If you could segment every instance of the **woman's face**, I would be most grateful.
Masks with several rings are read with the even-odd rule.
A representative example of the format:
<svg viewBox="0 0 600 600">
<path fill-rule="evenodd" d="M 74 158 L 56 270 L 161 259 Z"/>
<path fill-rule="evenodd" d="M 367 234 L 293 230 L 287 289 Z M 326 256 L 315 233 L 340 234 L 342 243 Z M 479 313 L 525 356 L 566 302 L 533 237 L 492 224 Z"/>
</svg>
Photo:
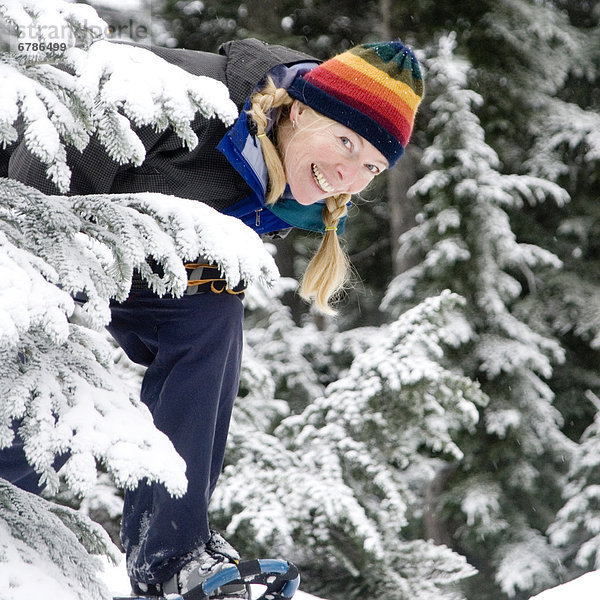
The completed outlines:
<svg viewBox="0 0 600 600">
<path fill-rule="evenodd" d="M 322 117 L 295 100 L 290 111 L 290 121 L 284 125 L 280 142 L 287 182 L 295 199 L 302 205 L 309 205 L 325 198 L 343 193 L 355 194 L 363 190 L 375 176 L 387 168 L 388 163 L 384 155 L 365 139 L 350 129 L 336 122 Z M 293 129 L 291 123 L 296 123 Z"/>
</svg>

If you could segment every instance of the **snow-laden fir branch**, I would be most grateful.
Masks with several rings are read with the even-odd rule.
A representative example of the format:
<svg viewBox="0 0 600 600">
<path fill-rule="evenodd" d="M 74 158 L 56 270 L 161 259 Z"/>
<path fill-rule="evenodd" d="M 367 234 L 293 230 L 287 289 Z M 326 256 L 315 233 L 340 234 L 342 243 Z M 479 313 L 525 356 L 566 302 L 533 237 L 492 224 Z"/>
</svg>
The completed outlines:
<svg viewBox="0 0 600 600">
<path fill-rule="evenodd" d="M 89 554 L 106 554 L 117 562 L 119 553 L 102 528 L 74 510 L 52 504 L 39 497 L 26 493 L 0 479 L 0 599 L 5 600 L 20 600 L 39 597 L 67 600 L 110 600 L 111 596 L 108 590 L 96 577 L 101 567 L 100 561 Z"/>
<path fill-rule="evenodd" d="M 558 512 L 555 520 L 549 528 L 550 539 L 555 547 L 563 549 L 567 558 L 572 559 L 579 568 L 587 570 L 600 569 L 600 485 L 599 481 L 600 465 L 599 451 L 600 443 L 600 412 L 597 412 L 593 422 L 584 432 L 571 462 L 567 484 L 564 491 L 565 504 Z M 586 396 L 596 407 L 600 407 L 600 400 L 590 389 Z"/>
<path fill-rule="evenodd" d="M 96 480 L 96 460 L 104 463 L 119 485 L 132 488 L 142 476 L 164 483 L 174 495 L 185 492 L 184 464 L 176 455 L 168 439 L 155 429 L 146 408 L 130 398 L 129 391 L 111 376 L 112 349 L 98 332 L 110 319 L 109 300 L 125 300 L 136 268 L 157 292 L 180 295 L 188 284 L 182 259 L 194 260 L 202 254 L 217 263 L 230 286 L 241 282 L 272 282 L 278 274 L 274 262 L 257 235 L 240 222 L 197 202 L 151 194 L 103 196 L 47 196 L 14 180 L 0 180 L 0 242 L 2 249 L 0 264 L 4 272 L 0 297 L 0 367 L 3 404 L 0 411 L 0 442 L 4 447 L 13 441 L 13 420 L 23 419 L 19 430 L 29 462 L 53 490 L 59 482 L 52 463 L 56 454 L 71 454 L 60 473 L 75 492 L 84 494 Z M 150 256 L 162 267 L 163 276 L 154 273 L 147 261 Z M 79 293 L 85 297 L 77 308 L 71 297 Z"/>
<path fill-rule="evenodd" d="M 102 38 L 107 29 L 107 25 L 97 14 L 91 5 L 73 3 L 62 0 L 0 0 L 0 14 L 13 39 L 4 41 L 11 44 L 8 49 L 21 62 L 40 62 L 62 56 L 68 48 L 75 46 L 88 47 L 92 42 Z"/>
<path fill-rule="evenodd" d="M 49 48 L 47 36 L 53 35 L 51 48 L 64 42 L 65 49 L 59 51 L 5 52 L 0 55 L 0 76 L 3 92 L 0 102 L 0 145 L 5 146 L 14 142 L 20 132 L 28 149 L 46 165 L 47 174 L 61 192 L 68 192 L 71 173 L 66 161 L 65 145 L 69 144 L 82 151 L 92 135 L 96 135 L 111 157 L 119 163 L 142 164 L 146 149 L 131 126 L 153 125 L 159 131 L 172 127 L 187 148 L 194 147 L 198 140 L 190 124 L 197 113 L 209 118 L 218 118 L 229 126 L 238 114 L 224 84 L 210 78 L 194 76 L 160 58 L 147 49 L 100 40 L 107 27 L 90 6 L 58 0 L 28 0 L 22 1 L 0 1 L 0 16 L 15 29 L 13 44 Z"/>
<path fill-rule="evenodd" d="M 585 110 L 575 104 L 565 102 L 554 97 L 532 126 L 536 128 L 538 133 L 538 140 L 531 152 L 531 157 L 526 166 L 535 174 L 555 182 L 562 177 L 568 176 L 571 168 L 571 161 L 580 160 L 592 167 L 600 161 L 600 113 L 589 110 Z M 570 160 L 565 160 L 566 153 Z"/>
<path fill-rule="evenodd" d="M 390 600 L 422 598 L 460 598 L 449 584 L 473 573 L 465 560 L 447 549 L 424 542 L 409 542 L 401 534 L 418 499 L 412 485 L 411 468 L 422 473 L 428 455 L 437 454 L 457 458 L 463 455 L 453 439 L 458 431 L 473 428 L 477 420 L 476 404 L 485 402 L 485 398 L 475 383 L 444 368 L 442 344 L 465 342 L 469 336 L 468 327 L 457 332 L 454 319 L 459 298 L 446 294 L 423 303 L 374 335 L 357 355 L 346 373 L 300 414 L 283 418 L 288 408 L 274 398 L 262 397 L 258 388 L 238 401 L 231 435 L 232 463 L 228 464 L 213 498 L 213 513 L 228 523 L 228 534 L 253 541 L 252 550 L 277 552 L 293 557 L 302 565 L 321 565 L 314 575 L 323 581 L 336 572 L 337 586 L 347 585 L 365 597 L 384 597 Z M 274 431 L 256 418 L 257 413 L 273 423 L 283 420 Z"/>
<path fill-rule="evenodd" d="M 557 574 L 563 575 L 563 567 L 558 550 L 551 545 L 544 534 L 531 527 L 523 520 L 511 524 L 518 532 L 510 543 L 503 545 L 496 559 L 497 579 L 503 592 L 510 597 L 515 598 L 520 590 L 545 589 L 556 584 Z"/>
<path fill-rule="evenodd" d="M 0 184 L 0 232 L 4 232 L 15 253 L 27 252 L 30 268 L 39 271 L 46 280 L 73 296 L 81 292 L 87 297 L 82 309 L 89 319 L 88 325 L 98 328 L 107 324 L 110 317 L 108 303 L 111 298 L 123 302 L 129 292 L 133 272 L 135 268 L 157 293 L 181 295 L 186 288 L 187 280 L 182 260 L 194 260 L 201 255 L 218 264 L 228 284 L 233 287 L 242 282 L 272 285 L 279 275 L 273 258 L 265 249 L 259 237 L 237 219 L 221 214 L 202 203 L 155 194 L 133 194 L 77 196 L 47 196 L 34 189 L 9 179 L 1 179 Z M 161 276 L 154 273 L 147 260 L 153 258 L 165 273 Z M 67 313 L 72 301 L 63 294 L 59 308 Z M 17 315 L 28 303 L 23 302 L 12 307 Z"/>
</svg>

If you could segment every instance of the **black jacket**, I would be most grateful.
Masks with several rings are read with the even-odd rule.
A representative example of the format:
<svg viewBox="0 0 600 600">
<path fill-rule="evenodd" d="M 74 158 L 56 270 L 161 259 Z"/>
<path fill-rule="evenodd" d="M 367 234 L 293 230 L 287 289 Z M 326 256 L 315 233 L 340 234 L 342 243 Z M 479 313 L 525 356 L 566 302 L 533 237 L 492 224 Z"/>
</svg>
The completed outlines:
<svg viewBox="0 0 600 600">
<path fill-rule="evenodd" d="M 146 158 L 142 166 L 120 165 L 109 157 L 94 137 L 83 152 L 68 147 L 67 161 L 72 170 L 70 194 L 157 192 L 200 201 L 222 212 L 248 196 L 250 189 L 244 180 L 221 153 L 214 148 L 228 130 L 218 118 L 209 119 L 197 114 L 192 126 L 199 139 L 198 145 L 190 152 L 171 129 L 158 134 L 150 126 L 136 130 L 146 148 Z M 197 75 L 205 75 L 221 81 L 226 85 L 235 104 L 241 109 L 252 91 L 270 69 L 280 64 L 290 65 L 315 59 L 302 53 L 281 46 L 269 45 L 255 39 L 228 42 L 221 46 L 218 54 L 187 50 L 152 47 L 151 50 L 169 62 Z M 48 194 L 59 194 L 58 190 L 45 174 L 45 168 L 26 148 L 21 141 L 11 153 L 7 175 Z"/>
</svg>

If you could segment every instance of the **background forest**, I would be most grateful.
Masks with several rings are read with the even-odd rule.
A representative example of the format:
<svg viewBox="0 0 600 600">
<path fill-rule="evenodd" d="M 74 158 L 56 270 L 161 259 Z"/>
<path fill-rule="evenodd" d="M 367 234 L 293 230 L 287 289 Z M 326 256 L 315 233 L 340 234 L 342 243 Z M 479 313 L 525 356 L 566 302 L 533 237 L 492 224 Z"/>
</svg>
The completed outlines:
<svg viewBox="0 0 600 600">
<path fill-rule="evenodd" d="M 280 554 L 300 565 L 305 590 L 330 599 L 435 600 L 520 600 L 600 566 L 600 3 L 595 0 L 386 0 L 357 2 L 348 0 L 141 0 L 130 3 L 94 1 L 93 5 L 118 38 L 132 37 L 134 41 L 209 51 L 231 38 L 255 37 L 325 58 L 358 43 L 398 37 L 415 49 L 423 64 L 427 90 L 409 149 L 394 171 L 384 174 L 355 202 L 344 238 L 356 272 L 355 284 L 341 301 L 336 319 L 311 313 L 294 293 L 295 282 L 317 239 L 296 231 L 270 248 L 283 278 L 272 293 L 257 289 L 248 295 L 244 371 L 224 474 L 213 501 L 213 521 L 246 556 Z M 102 522 L 114 538 L 119 514 L 118 492 L 102 473 L 99 484 L 79 499 L 64 490 L 58 498 Z M 135 387 L 141 375 L 114 349 L 115 369 Z"/>
</svg>

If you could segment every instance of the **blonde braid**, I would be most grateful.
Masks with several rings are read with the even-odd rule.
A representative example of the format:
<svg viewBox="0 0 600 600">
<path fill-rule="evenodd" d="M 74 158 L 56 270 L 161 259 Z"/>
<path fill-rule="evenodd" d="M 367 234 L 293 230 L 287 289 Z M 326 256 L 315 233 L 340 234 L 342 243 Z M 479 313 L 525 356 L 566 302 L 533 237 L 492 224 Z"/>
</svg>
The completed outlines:
<svg viewBox="0 0 600 600">
<path fill-rule="evenodd" d="M 284 88 L 277 88 L 272 79 L 268 76 L 266 86 L 260 91 L 254 94 L 251 99 L 251 108 L 247 111 L 257 127 L 257 136 L 260 141 L 263 155 L 269 176 L 269 186 L 266 197 L 266 204 L 274 204 L 284 192 L 286 185 L 286 176 L 280 155 L 276 147 L 265 133 L 269 122 L 268 114 L 272 109 L 290 107 L 293 101 Z M 276 123 L 278 122 L 284 111 L 280 110 L 277 116 Z"/>
<path fill-rule="evenodd" d="M 330 307 L 329 302 L 336 294 L 342 290 L 349 280 L 350 268 L 349 259 L 341 247 L 336 229 L 340 218 L 347 213 L 347 204 L 350 199 L 350 194 L 341 194 L 326 199 L 326 204 L 323 210 L 323 219 L 326 231 L 319 248 L 309 263 L 302 279 L 300 289 L 300 296 L 307 301 L 314 300 L 317 308 L 326 314 L 335 314 L 334 310 Z"/>
</svg>

